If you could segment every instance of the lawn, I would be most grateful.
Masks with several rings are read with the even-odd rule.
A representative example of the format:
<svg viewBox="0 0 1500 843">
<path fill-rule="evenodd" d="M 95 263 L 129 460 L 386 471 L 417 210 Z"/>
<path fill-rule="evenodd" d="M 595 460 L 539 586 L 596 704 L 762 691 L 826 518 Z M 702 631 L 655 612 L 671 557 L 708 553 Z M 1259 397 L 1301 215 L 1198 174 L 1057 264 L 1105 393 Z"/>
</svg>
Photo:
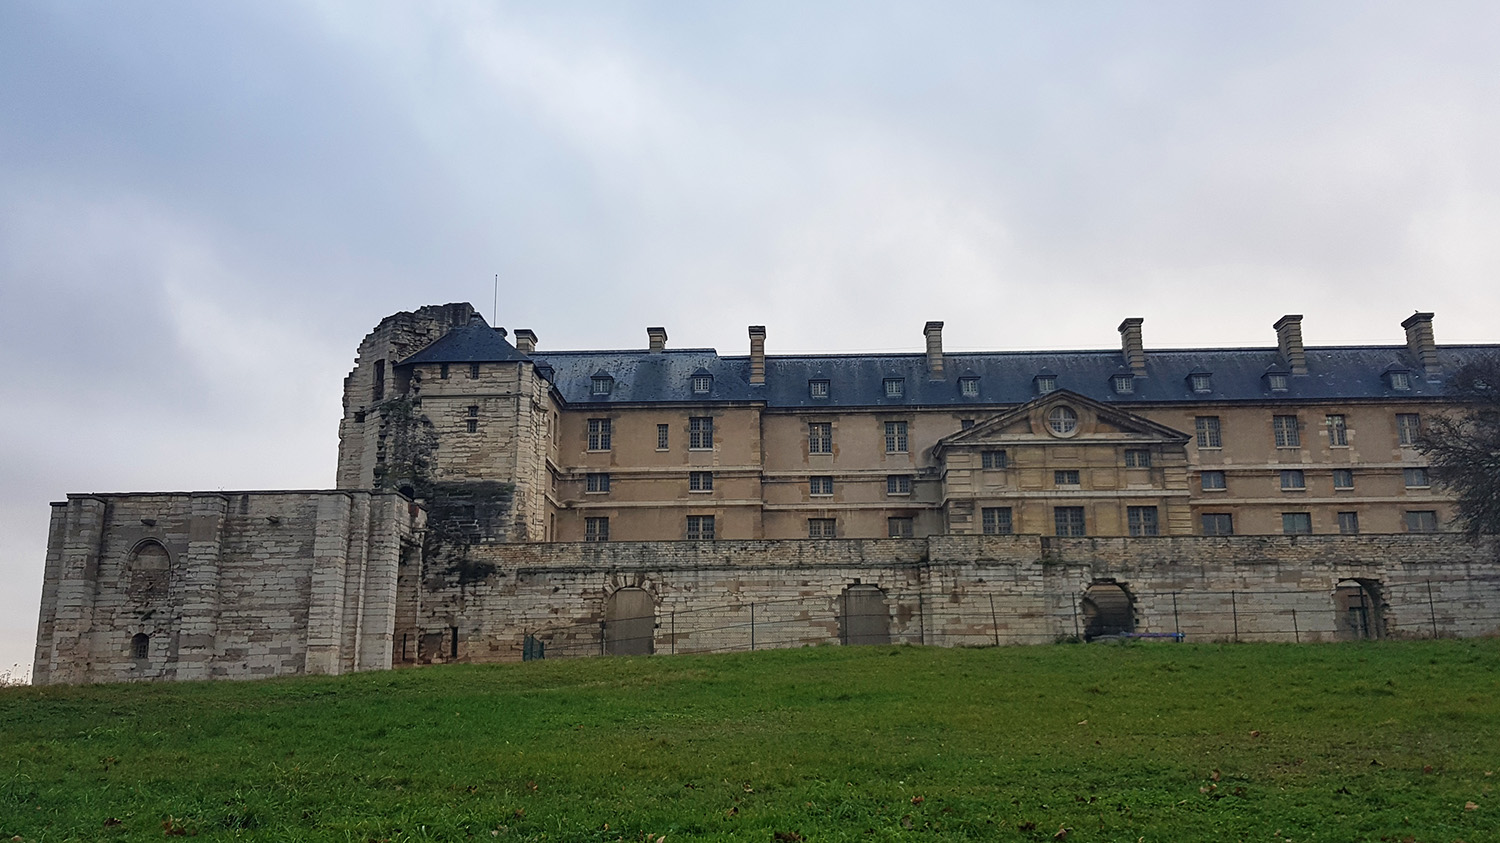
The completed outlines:
<svg viewBox="0 0 1500 843">
<path fill-rule="evenodd" d="M 723 655 L 567 660 L 496 666 L 433 667 L 348 676 L 227 683 L 0 688 L 0 840 L 160 840 L 181 835 L 210 839 L 381 841 L 436 840 L 830 840 L 1307 841 L 1500 841 L 1500 640 L 1312 645 L 1100 644 L 966 649 L 826 647 Z"/>
</svg>

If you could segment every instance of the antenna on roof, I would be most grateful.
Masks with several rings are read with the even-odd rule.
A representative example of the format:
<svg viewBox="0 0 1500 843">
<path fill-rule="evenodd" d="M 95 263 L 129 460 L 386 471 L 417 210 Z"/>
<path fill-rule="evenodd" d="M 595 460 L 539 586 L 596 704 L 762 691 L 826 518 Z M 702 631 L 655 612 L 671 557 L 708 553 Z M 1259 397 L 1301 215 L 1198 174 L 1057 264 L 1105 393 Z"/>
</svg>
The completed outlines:
<svg viewBox="0 0 1500 843">
<path fill-rule="evenodd" d="M 492 306 L 492 319 L 496 325 L 498 322 L 498 272 L 495 276 L 494 291 L 494 296 Z"/>
</svg>

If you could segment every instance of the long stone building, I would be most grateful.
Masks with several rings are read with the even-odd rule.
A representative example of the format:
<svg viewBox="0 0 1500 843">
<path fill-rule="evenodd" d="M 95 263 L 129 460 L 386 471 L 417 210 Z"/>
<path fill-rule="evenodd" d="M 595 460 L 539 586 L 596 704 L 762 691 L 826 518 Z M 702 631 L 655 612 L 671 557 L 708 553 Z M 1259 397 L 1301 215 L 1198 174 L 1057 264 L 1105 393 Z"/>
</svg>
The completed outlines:
<svg viewBox="0 0 1500 843">
<path fill-rule="evenodd" d="M 533 331 L 492 328 L 466 303 L 390 315 L 362 343 L 345 387 L 335 491 L 77 494 L 53 505 L 33 681 L 38 683 L 330 673 L 447 661 L 502 661 L 545 655 L 706 651 L 820 643 L 1006 644 L 1120 632 L 1246 640 L 1488 634 L 1500 629 L 1500 567 L 1495 547 L 1447 533 L 1453 504 L 1430 481 L 1417 443 L 1424 418 L 1447 411 L 1442 385 L 1457 368 L 1500 346 L 1437 346 L 1427 312 L 1406 319 L 1404 344 L 1304 348 L 1298 315 L 1275 322 L 1275 347 L 1147 351 L 1139 318 L 1121 323 L 1119 350 L 945 354 L 941 322 L 926 323 L 924 354 L 768 356 L 766 329 L 752 325 L 746 355 L 668 348 L 666 330 L 650 327 L 642 350 L 545 352 Z"/>
</svg>

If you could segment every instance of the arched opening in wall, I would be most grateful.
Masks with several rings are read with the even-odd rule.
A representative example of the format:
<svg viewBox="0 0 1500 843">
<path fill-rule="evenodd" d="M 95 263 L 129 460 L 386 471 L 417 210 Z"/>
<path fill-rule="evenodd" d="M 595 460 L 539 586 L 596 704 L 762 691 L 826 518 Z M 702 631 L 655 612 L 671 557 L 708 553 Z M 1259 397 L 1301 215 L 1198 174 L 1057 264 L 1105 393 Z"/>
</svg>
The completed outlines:
<svg viewBox="0 0 1500 843">
<path fill-rule="evenodd" d="M 140 543 L 132 551 L 126 563 L 127 589 L 128 596 L 138 599 L 155 599 L 165 597 L 168 593 L 171 566 L 170 557 L 164 546 L 152 539 Z"/>
<path fill-rule="evenodd" d="M 884 592 L 875 585 L 863 584 L 854 584 L 845 589 L 841 597 L 840 633 L 841 643 L 849 645 L 891 644 L 890 613 Z"/>
<path fill-rule="evenodd" d="M 1130 633 L 1134 632 L 1133 602 L 1128 592 L 1118 583 L 1105 581 L 1092 583 L 1086 590 L 1080 602 L 1080 608 L 1084 621 L 1083 636 L 1086 641 L 1101 637 Z"/>
<path fill-rule="evenodd" d="M 1339 582 L 1333 593 L 1335 613 L 1335 639 L 1340 640 L 1380 639 L 1383 632 L 1383 619 L 1381 611 L 1381 586 L 1377 580 L 1350 579 Z"/>
<path fill-rule="evenodd" d="M 136 660 L 144 660 L 149 657 L 150 647 L 150 641 L 149 636 L 144 633 L 138 633 L 132 637 L 131 646 L 131 657 Z"/>
<path fill-rule="evenodd" d="M 627 587 L 619 589 L 610 596 L 606 605 L 604 629 L 605 653 L 612 655 L 649 655 L 654 651 L 655 604 L 650 594 L 642 588 Z"/>
<path fill-rule="evenodd" d="M 410 500 L 415 500 L 415 488 L 411 485 L 407 484 L 399 487 L 398 493 Z"/>
</svg>

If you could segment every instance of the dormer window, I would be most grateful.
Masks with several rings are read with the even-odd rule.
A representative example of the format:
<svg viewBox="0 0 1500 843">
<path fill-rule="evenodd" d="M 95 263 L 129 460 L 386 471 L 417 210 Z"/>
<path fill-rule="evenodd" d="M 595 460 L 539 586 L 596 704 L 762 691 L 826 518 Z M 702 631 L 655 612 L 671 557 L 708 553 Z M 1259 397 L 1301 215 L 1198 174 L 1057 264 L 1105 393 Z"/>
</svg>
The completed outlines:
<svg viewBox="0 0 1500 843">
<path fill-rule="evenodd" d="M 1189 375 L 1189 383 L 1191 390 L 1195 393 L 1207 393 L 1213 390 L 1211 373 L 1206 373 L 1196 372 Z"/>
<path fill-rule="evenodd" d="M 591 394 L 595 396 L 607 396 L 612 393 L 614 381 L 613 377 L 603 372 L 594 374 L 591 381 Z"/>
<path fill-rule="evenodd" d="M 883 380 L 884 395 L 888 398 L 900 398 L 904 396 L 904 378 L 887 378 Z"/>
<path fill-rule="evenodd" d="M 1288 388 L 1288 374 L 1277 372 L 1267 373 L 1265 377 L 1267 388 L 1274 392 L 1285 392 Z"/>
<path fill-rule="evenodd" d="M 712 375 L 705 372 L 700 372 L 693 375 L 691 379 L 691 389 L 694 394 L 708 394 L 712 389 L 713 379 Z"/>
<path fill-rule="evenodd" d="M 1394 390 L 1406 390 L 1410 389 L 1409 373 L 1403 370 L 1392 370 L 1387 373 L 1389 387 Z"/>
<path fill-rule="evenodd" d="M 1122 395 L 1129 394 L 1133 394 L 1134 390 L 1133 383 L 1134 379 L 1133 375 L 1126 374 L 1113 375 L 1112 382 L 1114 393 Z"/>
<path fill-rule="evenodd" d="M 1039 374 L 1034 379 L 1035 390 L 1038 395 L 1045 395 L 1057 389 L 1057 379 L 1055 375 L 1049 374 Z"/>
<path fill-rule="evenodd" d="M 959 387 L 961 396 L 968 398 L 979 397 L 979 377 L 961 377 L 959 380 Z"/>
<path fill-rule="evenodd" d="M 812 379 L 808 381 L 808 387 L 809 397 L 816 399 L 827 399 L 830 395 L 830 381 L 826 379 Z"/>
</svg>

